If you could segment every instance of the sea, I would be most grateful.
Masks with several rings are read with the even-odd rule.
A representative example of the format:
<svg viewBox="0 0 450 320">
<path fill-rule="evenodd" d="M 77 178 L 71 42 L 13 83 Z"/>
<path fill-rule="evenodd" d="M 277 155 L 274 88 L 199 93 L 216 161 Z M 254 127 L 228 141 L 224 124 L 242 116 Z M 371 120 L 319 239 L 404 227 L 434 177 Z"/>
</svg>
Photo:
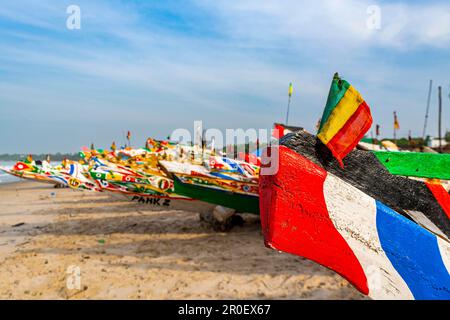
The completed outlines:
<svg viewBox="0 0 450 320">
<path fill-rule="evenodd" d="M 0 171 L 0 184 L 2 184 L 20 181 L 20 179 L 11 175 L 8 174 L 2 171 Z M 0 161 L 0 166 L 4 167 L 9 168 L 13 167 L 15 164 L 15 162 L 11 161 Z"/>
</svg>

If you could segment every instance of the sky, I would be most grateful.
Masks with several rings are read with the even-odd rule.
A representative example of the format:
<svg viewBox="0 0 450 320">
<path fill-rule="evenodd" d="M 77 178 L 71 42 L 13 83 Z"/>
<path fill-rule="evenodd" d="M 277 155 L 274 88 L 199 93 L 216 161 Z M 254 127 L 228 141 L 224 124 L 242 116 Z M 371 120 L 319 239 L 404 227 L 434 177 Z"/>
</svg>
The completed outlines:
<svg viewBox="0 0 450 320">
<path fill-rule="evenodd" d="M 325 105 L 332 77 L 336 71 L 358 90 L 370 106 L 375 124 L 381 124 L 381 136 L 392 137 L 393 111 L 397 111 L 400 124 L 399 136 L 407 136 L 410 129 L 414 137 L 422 135 L 429 81 L 434 80 L 427 134 L 437 135 L 437 85 L 443 87 L 443 130 L 450 129 L 450 7 L 449 1 L 263 0 L 238 0 L 104 1 L 64 0 L 14 1 L 0 0 L 0 153 L 32 153 L 75 152 L 94 141 L 95 147 L 109 147 L 112 141 L 123 144 L 126 131 L 131 130 L 133 145 L 143 145 L 147 137 L 166 138 L 174 129 L 183 128 L 193 131 L 193 121 L 202 120 L 204 128 L 232 129 L 237 128 L 270 128 L 274 122 L 285 122 L 289 82 L 294 84 L 289 123 L 313 131 Z M 66 24 L 72 13 L 66 10 L 71 4 L 80 8 L 80 29 L 69 29 Z"/>
</svg>

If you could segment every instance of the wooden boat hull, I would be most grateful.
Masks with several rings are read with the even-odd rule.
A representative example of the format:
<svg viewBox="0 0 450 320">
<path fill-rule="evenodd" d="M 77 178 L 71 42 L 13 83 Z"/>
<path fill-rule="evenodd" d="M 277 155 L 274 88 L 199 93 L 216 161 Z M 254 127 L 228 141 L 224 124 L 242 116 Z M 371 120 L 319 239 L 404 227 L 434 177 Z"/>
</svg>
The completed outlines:
<svg viewBox="0 0 450 320">
<path fill-rule="evenodd" d="M 266 246 L 313 260 L 339 273 L 353 284 L 357 289 L 375 299 L 450 299 L 450 244 L 447 237 L 434 234 L 392 209 L 378 197 L 369 194 L 361 187 L 363 182 L 378 180 L 363 168 L 371 162 L 358 161 L 353 163 L 350 155 L 345 160 L 346 167 L 343 171 L 350 170 L 354 175 L 367 173 L 361 182 L 361 176 L 351 178 L 336 169 L 333 159 L 320 157 L 322 151 L 318 152 L 315 138 L 303 133 L 298 133 L 294 136 L 286 137 L 279 148 L 279 169 L 274 175 L 261 175 L 260 180 L 260 202 L 262 227 Z M 395 199 L 400 210 L 406 210 L 406 203 L 401 196 Z M 394 199 L 385 196 L 384 199 L 394 203 Z M 417 191 L 405 190 L 417 196 Z M 430 199 L 421 199 L 429 203 Z M 389 194 L 389 186 L 385 191 Z"/>
<path fill-rule="evenodd" d="M 159 197 L 147 196 L 132 195 L 113 192 L 115 193 L 110 193 L 111 197 L 117 200 L 121 201 L 125 200 L 135 204 L 145 206 L 146 209 L 153 211 L 157 211 L 176 210 L 193 212 L 202 213 L 209 213 L 213 211 L 216 205 L 198 200 L 190 199 L 163 198 Z"/>
<path fill-rule="evenodd" d="M 0 167 L 0 170 L 6 173 L 11 175 L 22 179 L 35 181 L 39 182 L 53 184 L 55 185 L 60 184 L 64 184 L 60 180 L 52 176 L 47 175 L 28 171 L 24 171 L 14 170 L 6 168 Z"/>
<path fill-rule="evenodd" d="M 450 239 L 450 208 L 449 195 L 442 186 L 429 183 L 391 174 L 381 161 L 371 152 L 355 150 L 348 154 L 344 162 L 346 167 L 342 168 L 328 149 L 315 137 L 303 131 L 299 131 L 294 135 L 288 136 L 281 140 L 281 145 L 286 147 L 305 157 L 322 168 L 354 186 L 375 199 L 385 204 L 408 219 L 413 219 L 411 212 L 421 212 L 426 219 L 444 233 L 446 237 Z"/>
<path fill-rule="evenodd" d="M 190 163 L 185 163 L 169 161 L 160 161 L 161 165 L 173 181 L 175 193 L 210 203 L 234 209 L 239 212 L 244 213 L 248 213 L 259 214 L 258 185 L 254 179 L 250 179 L 241 175 L 229 175 L 221 171 L 215 172 L 201 165 L 197 165 Z M 225 161 L 233 163 L 233 160 L 225 159 Z"/>
<path fill-rule="evenodd" d="M 440 179 L 446 180 L 450 180 L 450 154 L 442 154 L 410 152 L 387 152 L 377 151 L 373 153 L 378 159 L 388 170 L 391 174 L 398 175 Z"/>
<path fill-rule="evenodd" d="M 259 200 L 257 195 L 252 195 L 233 192 L 228 190 L 193 184 L 183 182 L 177 174 L 173 174 L 175 192 L 191 198 L 218 205 L 234 209 L 239 212 L 244 213 L 248 213 L 259 214 Z"/>
<path fill-rule="evenodd" d="M 177 199 L 186 200 L 190 200 L 189 197 L 166 190 L 165 191 L 155 188 L 150 185 L 144 184 L 139 184 L 127 182 L 112 181 L 102 180 L 96 180 L 99 186 L 102 190 L 111 192 L 120 193 L 130 196 L 147 197 L 162 198 Z"/>
</svg>

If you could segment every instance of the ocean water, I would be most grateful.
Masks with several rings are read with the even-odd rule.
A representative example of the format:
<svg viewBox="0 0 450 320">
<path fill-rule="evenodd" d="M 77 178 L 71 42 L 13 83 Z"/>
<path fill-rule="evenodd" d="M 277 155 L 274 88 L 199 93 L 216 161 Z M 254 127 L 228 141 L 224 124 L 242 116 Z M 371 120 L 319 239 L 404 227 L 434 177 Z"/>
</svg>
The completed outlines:
<svg viewBox="0 0 450 320">
<path fill-rule="evenodd" d="M 2 171 L 0 171 L 0 184 L 15 182 L 20 181 L 20 179 L 11 175 L 8 174 Z M 10 168 L 14 166 L 15 162 L 5 161 L 0 161 L 0 166 L 8 168 Z"/>
</svg>

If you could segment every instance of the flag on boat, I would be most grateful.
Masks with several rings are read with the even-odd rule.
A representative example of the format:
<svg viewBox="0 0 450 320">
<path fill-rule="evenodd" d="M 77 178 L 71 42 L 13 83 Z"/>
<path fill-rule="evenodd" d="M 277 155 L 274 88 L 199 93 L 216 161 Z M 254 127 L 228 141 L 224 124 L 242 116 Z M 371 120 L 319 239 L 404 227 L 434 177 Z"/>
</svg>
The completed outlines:
<svg viewBox="0 0 450 320">
<path fill-rule="evenodd" d="M 274 128 L 272 131 L 272 137 L 274 137 L 276 139 L 280 139 L 284 136 L 288 134 L 299 130 L 303 130 L 303 128 L 301 127 L 291 126 L 287 126 L 283 124 L 277 123 L 274 124 Z"/>
<path fill-rule="evenodd" d="M 285 134 L 290 133 L 290 131 L 285 129 L 285 128 L 282 124 L 278 124 L 276 123 L 272 132 L 272 136 L 276 139 L 278 139 L 282 138 Z"/>
<path fill-rule="evenodd" d="M 126 139 L 127 137 L 127 140 L 130 140 L 131 138 L 131 133 L 129 130 L 127 133 Z"/>
<path fill-rule="evenodd" d="M 380 134 L 380 126 L 378 123 L 376 126 L 376 136 L 379 136 Z"/>
<path fill-rule="evenodd" d="M 450 299 L 450 244 L 446 236 L 438 236 L 395 211 L 380 201 L 372 197 L 300 154 L 284 146 L 279 146 L 279 158 L 280 166 L 276 174 L 260 176 L 260 199 L 261 221 L 265 243 L 269 247 L 307 258 L 323 265 L 335 271 L 344 277 L 363 293 L 375 299 Z M 434 191 L 442 193 L 442 189 Z"/>
<path fill-rule="evenodd" d="M 400 129 L 400 127 L 397 116 L 397 114 L 394 110 L 394 129 L 396 130 Z"/>
<path fill-rule="evenodd" d="M 288 91 L 289 97 L 290 98 L 291 98 L 293 93 L 293 84 L 291 83 L 290 82 Z"/>
<path fill-rule="evenodd" d="M 111 146 L 111 150 L 113 151 L 116 151 L 117 148 L 115 143 L 114 140 Z"/>
<path fill-rule="evenodd" d="M 357 90 L 346 81 L 340 78 L 336 72 L 333 79 L 326 105 L 321 121 L 317 137 L 331 150 L 333 155 L 339 162 L 343 168 L 343 159 L 357 144 L 362 139 L 364 135 L 370 128 L 372 124 L 372 117 L 369 107 Z"/>
</svg>

